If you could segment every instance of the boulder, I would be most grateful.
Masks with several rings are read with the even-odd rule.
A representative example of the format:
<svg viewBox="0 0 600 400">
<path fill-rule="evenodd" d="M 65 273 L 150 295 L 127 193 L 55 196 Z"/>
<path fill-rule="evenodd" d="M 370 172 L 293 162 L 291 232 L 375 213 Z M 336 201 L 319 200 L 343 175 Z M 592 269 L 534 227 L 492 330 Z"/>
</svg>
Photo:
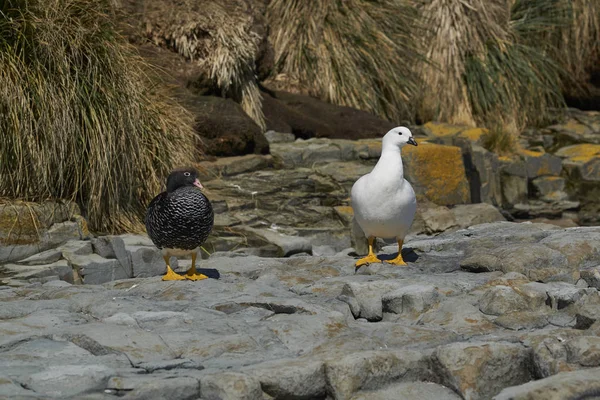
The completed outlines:
<svg viewBox="0 0 600 400">
<path fill-rule="evenodd" d="M 269 150 L 269 145 L 260 127 L 247 115 L 239 104 L 232 100 L 211 96 L 197 96 L 193 102 L 184 103 L 195 117 L 194 129 L 201 139 L 200 149 L 207 155 L 222 156 L 237 156 L 251 153 L 260 154 L 267 154 Z"/>
<path fill-rule="evenodd" d="M 306 139 L 315 137 L 347 139 L 352 140 L 368 138 L 380 138 L 391 129 L 395 127 L 395 125 L 367 112 L 348 107 L 335 105 L 309 96 L 278 91 L 267 90 L 262 91 L 263 101 L 263 110 L 266 120 L 267 128 L 278 132 L 294 134 L 296 138 Z"/>
<path fill-rule="evenodd" d="M 546 378 L 503 389 L 500 393 L 493 398 L 495 400 L 553 400 L 576 399 L 586 399 L 596 397 L 600 392 L 600 384 L 598 377 L 600 374 L 600 367 L 586 370 L 566 372 L 561 372 Z"/>
<path fill-rule="evenodd" d="M 435 353 L 435 363 L 442 377 L 442 382 L 447 386 L 452 388 L 463 396 L 465 400 L 488 399 L 497 394 L 505 387 L 522 384 L 531 380 L 531 350 L 519 344 L 496 342 L 474 342 L 472 343 L 456 343 L 438 347 Z"/>
<path fill-rule="evenodd" d="M 439 205 L 466 204 L 471 202 L 469 183 L 466 176 L 461 149 L 457 147 L 440 145 L 423 142 L 418 146 L 408 146 L 403 149 L 403 158 L 405 169 L 405 178 L 411 183 L 417 194 L 423 194 L 432 202 Z"/>
<path fill-rule="evenodd" d="M 263 400 L 261 386 L 259 380 L 251 376 L 235 372 L 225 372 L 206 376 L 201 379 L 201 398 L 208 400 L 234 399 L 253 400 Z"/>
</svg>

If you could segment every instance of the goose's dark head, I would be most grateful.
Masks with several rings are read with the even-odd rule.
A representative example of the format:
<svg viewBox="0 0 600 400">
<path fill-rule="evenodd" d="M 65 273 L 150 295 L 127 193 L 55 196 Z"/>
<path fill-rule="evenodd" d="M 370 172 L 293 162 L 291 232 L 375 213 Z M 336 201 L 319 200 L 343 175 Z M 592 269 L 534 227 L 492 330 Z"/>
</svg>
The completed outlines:
<svg viewBox="0 0 600 400">
<path fill-rule="evenodd" d="M 188 186 L 195 186 L 201 189 L 204 189 L 198 178 L 198 172 L 195 168 L 191 167 L 185 167 L 173 170 L 170 174 L 167 179 L 167 192 L 172 192 L 177 189 L 181 187 Z"/>
</svg>

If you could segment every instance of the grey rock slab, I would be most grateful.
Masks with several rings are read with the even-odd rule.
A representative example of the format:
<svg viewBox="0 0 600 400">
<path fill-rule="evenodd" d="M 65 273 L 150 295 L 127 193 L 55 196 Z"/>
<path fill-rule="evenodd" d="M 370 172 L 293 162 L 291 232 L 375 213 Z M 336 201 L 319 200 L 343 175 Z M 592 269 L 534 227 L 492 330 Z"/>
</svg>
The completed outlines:
<svg viewBox="0 0 600 400">
<path fill-rule="evenodd" d="M 452 232 L 443 233 L 436 237 L 420 238 L 408 241 L 404 245 L 420 252 L 443 251 L 451 251 L 459 254 L 484 253 L 488 250 L 504 245 L 517 243 L 523 245 L 530 243 L 536 243 L 548 236 L 554 231 L 558 231 L 560 228 L 554 225 L 539 223 L 518 223 L 502 221 L 498 222 L 475 225 L 468 228 Z"/>
<path fill-rule="evenodd" d="M 590 296 L 597 295 L 597 290 L 593 288 L 580 288 L 576 286 L 560 282 L 553 282 L 548 285 L 549 287 L 546 292 L 551 303 L 552 308 L 559 310 L 579 301 L 584 296 Z"/>
<path fill-rule="evenodd" d="M 100 284 L 115 280 L 131 278 L 130 271 L 123 267 L 119 261 L 114 259 L 107 259 L 95 254 L 84 255 L 72 254 L 68 254 L 67 258 L 71 266 L 78 271 L 85 284 Z"/>
<path fill-rule="evenodd" d="M 62 258 L 62 252 L 57 249 L 50 249 L 33 255 L 17 262 L 20 264 L 29 265 L 37 265 L 50 264 L 56 262 Z"/>
<path fill-rule="evenodd" d="M 595 288 L 600 291 L 600 265 L 588 269 L 585 269 L 580 271 L 581 278 L 591 287 Z"/>
<path fill-rule="evenodd" d="M 126 245 L 126 250 L 130 253 L 132 269 L 132 277 L 137 278 L 144 278 L 158 276 L 162 275 L 166 273 L 166 265 L 161 253 L 157 248 L 143 245 Z M 178 268 L 178 262 L 176 257 L 171 257 L 170 262 L 171 267 L 176 271 Z"/>
<path fill-rule="evenodd" d="M 366 338 L 374 339 L 378 339 L 378 342 L 383 344 L 380 348 L 416 348 L 416 349 L 450 343 L 461 339 L 460 334 L 450 329 L 444 329 L 432 326 L 410 325 L 408 326 L 401 323 L 404 321 L 390 322 L 385 320 L 375 324 L 369 323 L 355 324 L 354 328 L 364 334 Z"/>
<path fill-rule="evenodd" d="M 299 253 L 306 253 L 310 254 L 312 251 L 312 244 L 307 238 L 287 235 L 273 230 L 244 227 L 242 231 L 248 232 L 263 238 L 267 242 L 271 243 L 279 248 L 279 257 L 287 257 Z"/>
<path fill-rule="evenodd" d="M 124 234 L 119 236 L 123 241 L 126 246 L 140 246 L 153 247 L 154 245 L 151 239 L 147 235 L 131 234 Z"/>
<path fill-rule="evenodd" d="M 488 271 L 519 272 L 523 274 L 533 281 L 563 281 L 575 283 L 579 278 L 579 271 L 576 267 L 569 264 L 567 257 L 560 252 L 541 244 L 512 244 L 498 247 L 492 250 L 477 252 L 462 260 L 460 264 L 462 269 L 473 272 Z"/>
<path fill-rule="evenodd" d="M 358 390 L 370 390 L 379 388 L 389 383 L 404 380 L 408 381 L 420 379 L 425 380 L 432 376 L 427 355 L 417 351 L 406 350 L 402 351 L 365 351 L 347 355 L 339 359 L 327 361 L 325 367 L 328 390 L 335 399 L 350 399 Z"/>
<path fill-rule="evenodd" d="M 458 227 L 458 224 L 453 213 L 446 207 L 432 207 L 425 210 L 421 213 L 421 218 L 423 219 L 426 233 L 431 234 L 443 232 L 452 228 Z"/>
<path fill-rule="evenodd" d="M 125 242 L 121 236 L 104 236 L 93 239 L 92 242 L 94 252 L 102 257 L 107 258 L 117 259 L 125 270 L 130 271 L 129 275 L 133 276 L 131 257 L 125 246 Z"/>
<path fill-rule="evenodd" d="M 495 342 L 474 342 L 472 343 L 455 343 L 438 347 L 435 353 L 435 361 L 444 385 L 452 388 L 463 396 L 465 400 L 488 399 L 497 394 L 505 387 L 517 385 L 527 382 L 532 379 L 531 372 L 531 350 L 519 344 Z"/>
<path fill-rule="evenodd" d="M 203 366 L 196 362 L 192 360 L 186 359 L 175 359 L 173 360 L 159 361 L 145 362 L 138 364 L 138 367 L 143 369 L 150 373 L 161 370 L 185 369 L 202 370 Z"/>
<path fill-rule="evenodd" d="M 50 264 L 34 265 L 35 264 L 28 265 L 6 264 L 1 267 L 6 274 L 11 274 L 11 278 L 17 280 L 24 280 L 29 281 L 38 278 L 46 278 L 56 276 L 60 279 L 73 283 L 73 269 L 66 260 L 60 260 Z"/>
<path fill-rule="evenodd" d="M 241 370 L 245 373 L 253 376 L 258 379 L 264 392 L 275 399 L 305 399 L 320 398 L 326 396 L 326 384 L 324 363 L 318 360 L 304 359 L 283 359 L 254 365 Z"/>
<path fill-rule="evenodd" d="M 572 369 L 567 360 L 567 350 L 565 346 L 565 341 L 569 338 L 564 336 L 562 332 L 554 333 L 550 332 L 544 335 L 539 335 L 527 337 L 524 343 L 532 347 L 533 353 L 533 366 L 536 375 L 543 378 L 550 376 L 562 371 L 566 371 Z"/>
<path fill-rule="evenodd" d="M 67 254 L 83 255 L 87 255 L 92 254 L 93 250 L 92 246 L 92 242 L 88 240 L 70 240 L 63 244 L 57 248 L 62 254 L 65 259 Z"/>
<path fill-rule="evenodd" d="M 499 316 L 508 313 L 518 311 L 533 311 L 543 309 L 547 306 L 545 304 L 547 297 L 545 293 L 530 289 L 525 285 L 515 287 L 511 286 L 498 285 L 491 287 L 484 293 L 479 302 L 479 307 L 480 311 L 486 314 Z"/>
<path fill-rule="evenodd" d="M 187 376 L 180 376 L 176 374 L 170 374 L 162 375 L 157 373 L 149 375 L 137 375 L 115 376 L 111 377 L 106 386 L 106 390 L 125 399 L 154 400 L 171 399 L 194 400 L 199 398 L 200 385 L 198 379 Z"/>
<path fill-rule="evenodd" d="M 526 330 L 539 329 L 543 328 L 549 324 L 548 314 L 538 311 L 518 311 L 516 312 L 510 312 L 503 314 L 494 320 L 495 324 L 504 328 L 512 330 Z"/>
<path fill-rule="evenodd" d="M 234 372 L 224 372 L 216 374 L 204 376 L 201 380 L 201 398 L 207 400 L 224 400 L 228 399 L 243 400 L 262 400 L 263 396 L 260 383 L 258 379 L 252 376 L 246 374 Z"/>
<path fill-rule="evenodd" d="M 346 322 L 346 317 L 341 313 L 333 311 L 326 315 L 294 315 L 278 314 L 271 317 L 266 320 L 266 326 L 275 334 L 282 344 L 288 348 L 292 353 L 298 355 L 305 354 L 311 351 L 316 347 L 324 344 L 331 338 L 339 335 L 348 329 Z"/>
<path fill-rule="evenodd" d="M 2 353 L 3 362 L 9 361 L 21 363 L 30 363 L 42 366 L 52 363 L 61 364 L 73 364 L 84 359 L 91 359 L 94 357 L 92 353 L 68 341 L 57 341 L 45 338 L 35 338 L 17 344 L 8 350 Z"/>
<path fill-rule="evenodd" d="M 561 372 L 546 378 L 503 389 L 500 393 L 493 398 L 495 400 L 551 400 L 592 399 L 600 393 L 600 368 L 593 368 L 593 369 L 565 372 Z"/>
<path fill-rule="evenodd" d="M 30 375 L 24 382 L 25 386 L 38 393 L 56 397 L 65 397 L 77 395 L 86 392 L 100 390 L 104 389 L 111 375 L 116 372 L 112 369 L 102 365 L 63 365 L 61 366 L 54 366 L 43 371 Z"/>
<path fill-rule="evenodd" d="M 592 267 L 600 264 L 600 227 L 575 227 L 561 230 L 553 233 L 539 242 L 565 255 L 570 265 L 574 268 L 583 268 Z"/>
<path fill-rule="evenodd" d="M 600 337 L 594 336 L 583 336 L 579 337 L 573 338 L 565 342 L 565 345 L 567 353 L 567 361 L 570 363 L 574 363 L 584 367 L 600 367 Z"/>
<path fill-rule="evenodd" d="M 438 301 L 440 295 L 436 287 L 429 285 L 409 285 L 385 294 L 382 298 L 383 306 L 383 311 L 397 314 L 408 313 L 422 313 L 431 307 L 434 303 Z"/>
<path fill-rule="evenodd" d="M 39 396 L 31 390 L 26 389 L 20 384 L 5 376 L 0 375 L 0 399 L 36 398 Z"/>
<path fill-rule="evenodd" d="M 428 327 L 434 327 L 446 329 L 468 335 L 489 333 L 498 329 L 478 308 L 471 304 L 468 300 L 460 298 L 446 298 L 443 302 L 422 314 L 419 319 L 418 323 Z"/>
<path fill-rule="evenodd" d="M 70 327 L 64 330 L 63 334 L 73 335 L 89 339 L 101 347 L 113 351 L 125 353 L 134 365 L 144 362 L 175 359 L 177 356 L 161 336 L 138 328 L 121 325 L 105 324 L 96 322 L 78 326 Z"/>
<path fill-rule="evenodd" d="M 45 282 L 42 286 L 42 287 L 47 288 L 51 288 L 68 287 L 72 285 L 71 283 L 61 280 L 50 280 L 52 281 Z"/>
<path fill-rule="evenodd" d="M 432 382 L 407 382 L 391 384 L 379 389 L 368 391 L 360 391 L 353 396 L 350 400 L 461 400 L 462 398 L 449 388 Z"/>
<path fill-rule="evenodd" d="M 506 220 L 506 218 L 501 214 L 497 208 L 490 204 L 486 203 L 476 203 L 478 204 L 457 205 L 450 210 L 454 216 L 457 225 L 462 228 L 466 228 L 474 225 L 497 222 Z"/>
<path fill-rule="evenodd" d="M 401 286 L 401 281 L 374 281 L 365 283 L 351 282 L 344 286 L 340 295 L 339 299 L 348 303 L 355 318 L 365 318 L 370 321 L 378 321 L 382 319 L 383 313 L 382 296 L 386 293 L 391 291 Z M 358 304 L 358 310 L 355 308 Z M 350 300 L 353 298 L 357 301 Z"/>
<path fill-rule="evenodd" d="M 87 319 L 82 315 L 69 312 L 64 310 L 47 309 L 35 311 L 23 317 L 8 320 L 0 321 L 0 332 L 3 332 L 0 336 L 0 346 L 12 342 L 22 335 L 27 338 L 32 336 L 44 334 L 52 329 L 66 328 L 86 323 Z"/>
</svg>

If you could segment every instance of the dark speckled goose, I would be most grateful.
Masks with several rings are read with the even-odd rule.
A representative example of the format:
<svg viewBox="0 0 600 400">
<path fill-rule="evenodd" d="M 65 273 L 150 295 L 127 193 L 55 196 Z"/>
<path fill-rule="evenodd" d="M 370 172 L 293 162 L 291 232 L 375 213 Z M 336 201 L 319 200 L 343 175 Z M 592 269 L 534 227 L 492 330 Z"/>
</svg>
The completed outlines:
<svg viewBox="0 0 600 400">
<path fill-rule="evenodd" d="M 145 222 L 148 235 L 156 246 L 161 250 L 167 266 L 167 273 L 163 276 L 163 280 L 196 280 L 207 279 L 205 275 L 197 273 L 195 266 L 197 253 L 211 231 L 214 223 L 214 213 L 210 202 L 206 196 L 199 190 L 203 188 L 198 178 L 197 169 L 190 167 L 173 170 L 167 180 L 167 190 L 154 198 L 148 206 Z M 175 273 L 171 268 L 169 262 L 170 256 L 183 256 L 188 254 L 192 255 L 192 266 L 184 276 Z"/>
</svg>

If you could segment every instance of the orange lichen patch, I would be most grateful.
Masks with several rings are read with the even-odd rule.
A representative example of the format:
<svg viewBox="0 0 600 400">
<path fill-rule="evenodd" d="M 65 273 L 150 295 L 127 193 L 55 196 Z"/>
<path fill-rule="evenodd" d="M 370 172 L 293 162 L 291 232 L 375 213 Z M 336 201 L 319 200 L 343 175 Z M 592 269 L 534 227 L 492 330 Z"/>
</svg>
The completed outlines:
<svg viewBox="0 0 600 400">
<path fill-rule="evenodd" d="M 483 128 L 471 128 L 461 132 L 458 136 L 464 138 L 468 139 L 474 142 L 476 142 L 480 140 L 482 136 L 488 133 L 489 132 L 487 129 Z"/>
<path fill-rule="evenodd" d="M 587 162 L 593 159 L 593 158 L 600 157 L 600 144 L 581 144 L 569 146 L 562 148 L 556 152 L 557 156 L 570 159 L 577 162 Z"/>
<path fill-rule="evenodd" d="M 432 122 L 428 122 L 423 126 L 427 129 L 436 137 L 448 137 L 455 136 L 461 132 L 470 128 L 466 126 L 454 125 L 444 123 Z"/>
<path fill-rule="evenodd" d="M 405 176 L 413 185 L 418 193 L 423 193 L 431 201 L 439 205 L 463 204 L 470 202 L 470 190 L 464 167 L 461 149 L 458 147 L 425 143 L 417 147 L 411 146 L 404 147 L 403 158 L 405 162 Z"/>
</svg>

